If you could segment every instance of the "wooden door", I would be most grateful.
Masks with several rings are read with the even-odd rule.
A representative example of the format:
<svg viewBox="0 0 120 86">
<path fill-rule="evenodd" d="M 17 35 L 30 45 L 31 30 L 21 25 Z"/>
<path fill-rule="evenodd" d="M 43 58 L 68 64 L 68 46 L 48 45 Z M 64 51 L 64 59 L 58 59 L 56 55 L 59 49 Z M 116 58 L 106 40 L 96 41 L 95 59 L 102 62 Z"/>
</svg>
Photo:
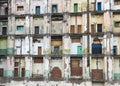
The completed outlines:
<svg viewBox="0 0 120 86">
<path fill-rule="evenodd" d="M 79 34 L 83 32 L 82 31 L 81 25 L 78 25 L 78 32 Z"/>
<path fill-rule="evenodd" d="M 80 61 L 78 60 L 72 60 L 71 63 L 71 76 L 82 76 L 82 67 L 80 67 Z"/>
<path fill-rule="evenodd" d="M 2 35 L 6 35 L 7 33 L 7 27 L 3 27 L 2 30 Z"/>
<path fill-rule="evenodd" d="M 18 68 L 14 68 L 14 77 L 18 77 Z"/>
<path fill-rule="evenodd" d="M 70 29 L 70 33 L 73 33 L 71 34 L 75 33 L 75 26 L 73 25 L 71 25 Z"/>
<path fill-rule="evenodd" d="M 25 77 L 25 68 L 22 68 L 22 77 Z"/>
<path fill-rule="evenodd" d="M 91 26 L 91 33 L 95 33 L 95 25 L 93 23 Z"/>
<path fill-rule="evenodd" d="M 3 70 L 4 72 L 3 68 L 0 68 L 0 77 L 3 77 Z"/>
<path fill-rule="evenodd" d="M 40 52 L 42 51 L 41 47 L 38 47 L 38 55 L 39 55 L 43 54 Z"/>
<path fill-rule="evenodd" d="M 51 77 L 54 78 L 62 78 L 62 74 L 60 69 L 58 67 L 54 67 L 51 73 Z"/>
</svg>

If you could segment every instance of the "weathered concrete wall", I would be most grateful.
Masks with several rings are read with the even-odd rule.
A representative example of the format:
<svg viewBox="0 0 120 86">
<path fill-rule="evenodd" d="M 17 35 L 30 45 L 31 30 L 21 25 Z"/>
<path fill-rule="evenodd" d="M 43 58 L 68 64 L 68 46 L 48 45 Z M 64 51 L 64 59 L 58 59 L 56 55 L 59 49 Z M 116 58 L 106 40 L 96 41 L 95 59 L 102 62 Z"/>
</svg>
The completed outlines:
<svg viewBox="0 0 120 86">
<path fill-rule="evenodd" d="M 45 6 L 47 5 L 46 1 L 48 0 L 31 0 L 30 3 L 30 12 L 31 14 L 35 14 L 36 10 L 36 6 L 40 6 L 40 14 L 46 13 L 46 9 Z"/>
<path fill-rule="evenodd" d="M 19 54 L 17 55 L 24 54 L 29 54 L 30 50 L 29 49 L 29 38 L 27 37 L 23 38 L 16 38 L 15 41 L 15 46 L 14 46 L 16 50 L 15 49 L 15 54 Z M 25 47 L 25 45 L 26 45 L 26 46 Z"/>
<path fill-rule="evenodd" d="M 34 35 L 35 30 L 35 26 L 39 26 L 39 34 L 42 34 L 44 31 L 44 24 L 43 20 L 44 22 L 43 18 L 34 18 L 33 21 L 33 29 L 32 27 L 33 31 L 32 29 Z"/>
<path fill-rule="evenodd" d="M 37 39 L 36 37 L 37 41 L 32 44 L 33 46 L 33 51 L 32 49 L 33 54 L 32 52 L 33 55 L 38 55 L 38 47 L 41 47 L 42 51 L 41 50 L 41 54 L 43 54 L 43 47 L 44 49 L 43 44 L 43 39 L 38 39 L 40 38 Z M 34 39 L 33 38 L 33 40 L 34 40 Z"/>
</svg>

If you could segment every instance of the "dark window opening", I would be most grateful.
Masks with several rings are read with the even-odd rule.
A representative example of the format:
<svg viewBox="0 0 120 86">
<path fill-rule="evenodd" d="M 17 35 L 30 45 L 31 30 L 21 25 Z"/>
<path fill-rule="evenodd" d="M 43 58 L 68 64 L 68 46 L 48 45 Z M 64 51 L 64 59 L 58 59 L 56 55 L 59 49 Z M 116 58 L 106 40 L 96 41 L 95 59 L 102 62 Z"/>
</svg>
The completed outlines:
<svg viewBox="0 0 120 86">
<path fill-rule="evenodd" d="M 97 24 L 97 32 L 102 32 L 102 24 Z"/>
<path fill-rule="evenodd" d="M 39 34 L 39 26 L 35 26 L 35 34 Z"/>
<path fill-rule="evenodd" d="M 52 13 L 57 13 L 58 11 L 57 5 L 52 5 Z"/>
<path fill-rule="evenodd" d="M 120 5 L 120 0 L 114 0 L 114 5 Z"/>
<path fill-rule="evenodd" d="M 36 6 L 36 14 L 39 15 L 40 13 L 40 6 Z"/>
<path fill-rule="evenodd" d="M 115 21 L 114 24 L 115 27 L 120 27 L 120 21 Z"/>
<path fill-rule="evenodd" d="M 17 30 L 19 31 L 23 30 L 24 26 L 17 26 Z"/>
<path fill-rule="evenodd" d="M 17 11 L 23 11 L 24 9 L 24 7 L 22 6 L 17 6 Z"/>
<path fill-rule="evenodd" d="M 2 27 L 2 35 L 6 35 L 7 33 L 7 27 Z"/>
</svg>

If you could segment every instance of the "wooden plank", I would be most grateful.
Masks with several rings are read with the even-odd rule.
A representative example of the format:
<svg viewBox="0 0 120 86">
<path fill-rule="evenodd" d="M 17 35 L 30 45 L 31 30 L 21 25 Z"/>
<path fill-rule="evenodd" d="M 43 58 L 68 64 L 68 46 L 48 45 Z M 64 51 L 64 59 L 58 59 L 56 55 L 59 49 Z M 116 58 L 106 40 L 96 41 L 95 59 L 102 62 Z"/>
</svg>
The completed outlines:
<svg viewBox="0 0 120 86">
<path fill-rule="evenodd" d="M 62 45 L 62 41 L 58 41 L 57 39 L 57 41 L 53 40 L 51 43 L 51 45 L 56 46 L 54 45 L 59 45 L 57 46 Z"/>
<path fill-rule="evenodd" d="M 80 38 L 72 38 L 72 42 L 80 42 Z"/>
<path fill-rule="evenodd" d="M 43 58 L 37 57 L 35 58 L 34 59 L 34 63 L 43 63 Z"/>
<path fill-rule="evenodd" d="M 70 33 L 73 33 L 71 34 L 75 33 L 75 27 L 76 26 L 72 25 L 70 27 Z"/>
</svg>

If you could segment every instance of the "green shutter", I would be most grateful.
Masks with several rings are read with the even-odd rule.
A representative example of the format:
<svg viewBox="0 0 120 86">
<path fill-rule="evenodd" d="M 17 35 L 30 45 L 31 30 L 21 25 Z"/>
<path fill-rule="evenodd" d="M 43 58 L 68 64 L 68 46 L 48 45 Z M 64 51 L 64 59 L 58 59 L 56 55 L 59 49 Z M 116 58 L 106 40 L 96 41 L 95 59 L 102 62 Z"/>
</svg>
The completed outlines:
<svg viewBox="0 0 120 86">
<path fill-rule="evenodd" d="M 82 46 L 78 46 L 77 49 L 77 54 L 81 55 L 82 53 Z"/>
<path fill-rule="evenodd" d="M 74 12 L 78 12 L 78 4 L 76 2 L 74 5 Z"/>
</svg>

